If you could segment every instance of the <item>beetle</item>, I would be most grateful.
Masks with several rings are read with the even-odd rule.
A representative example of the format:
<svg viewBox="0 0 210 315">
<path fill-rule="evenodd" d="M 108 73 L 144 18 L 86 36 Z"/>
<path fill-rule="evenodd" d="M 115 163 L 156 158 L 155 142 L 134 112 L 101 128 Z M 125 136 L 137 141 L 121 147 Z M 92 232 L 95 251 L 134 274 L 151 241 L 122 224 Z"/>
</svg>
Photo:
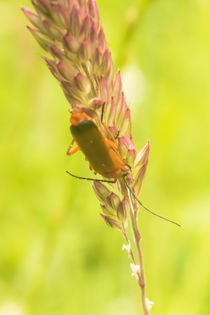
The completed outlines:
<svg viewBox="0 0 210 315">
<path fill-rule="evenodd" d="M 113 137 L 111 133 L 108 132 L 108 136 L 106 136 L 104 132 L 96 123 L 94 119 L 84 112 L 76 111 L 72 113 L 70 120 L 71 125 L 70 128 L 73 138 L 72 144 L 70 146 L 67 152 L 68 155 L 71 155 L 75 153 L 79 150 L 83 152 L 90 164 L 90 168 L 104 177 L 110 179 L 117 179 L 124 176 L 128 173 L 129 168 L 120 156 L 118 146 L 116 141 Z M 73 148 L 72 147 L 75 141 L 77 143 L 77 147 Z"/>
<path fill-rule="evenodd" d="M 108 136 L 106 136 L 103 130 L 99 127 L 94 119 L 84 111 L 74 111 L 71 116 L 70 121 L 71 124 L 70 128 L 73 138 L 73 140 L 67 152 L 67 155 L 72 155 L 78 151 L 81 150 L 90 164 L 90 169 L 102 175 L 105 179 L 96 179 L 86 178 L 74 175 L 68 171 L 66 172 L 73 177 L 86 180 L 104 182 L 111 183 L 115 183 L 118 179 L 122 178 L 127 188 L 130 192 L 133 197 L 145 210 L 154 215 L 162 219 L 172 223 L 178 226 L 181 225 L 156 213 L 152 211 L 143 205 L 140 200 L 136 197 L 135 193 L 127 183 L 125 178 L 129 171 L 130 167 L 124 162 L 119 153 L 118 145 L 116 141 L 109 130 L 110 129 L 106 129 Z M 76 141 L 77 145 L 74 149 L 73 146 Z M 103 118 L 103 110 L 102 112 L 102 116 Z M 106 180 L 111 179 L 113 180 Z"/>
</svg>

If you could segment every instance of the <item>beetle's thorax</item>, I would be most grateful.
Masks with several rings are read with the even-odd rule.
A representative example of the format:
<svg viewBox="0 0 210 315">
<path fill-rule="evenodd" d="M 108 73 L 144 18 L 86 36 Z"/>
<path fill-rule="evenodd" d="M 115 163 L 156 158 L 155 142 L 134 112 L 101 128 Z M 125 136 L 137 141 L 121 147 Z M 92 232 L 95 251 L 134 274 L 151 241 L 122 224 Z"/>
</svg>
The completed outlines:
<svg viewBox="0 0 210 315">
<path fill-rule="evenodd" d="M 91 117 L 89 116 L 84 112 L 73 112 L 71 116 L 70 121 L 71 125 L 77 126 L 81 121 L 87 120 L 91 120 Z"/>
</svg>

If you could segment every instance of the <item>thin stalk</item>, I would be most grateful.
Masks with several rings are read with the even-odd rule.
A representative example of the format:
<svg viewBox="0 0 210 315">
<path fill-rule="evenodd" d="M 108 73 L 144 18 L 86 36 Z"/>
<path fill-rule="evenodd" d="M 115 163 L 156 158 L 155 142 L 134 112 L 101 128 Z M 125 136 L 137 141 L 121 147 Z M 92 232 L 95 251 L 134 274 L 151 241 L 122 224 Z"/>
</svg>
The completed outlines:
<svg viewBox="0 0 210 315">
<path fill-rule="evenodd" d="M 122 233 L 124 237 L 129 248 L 128 249 L 128 253 L 131 260 L 134 265 L 136 265 L 136 262 L 133 251 L 131 247 L 130 241 L 127 235 L 127 233 L 123 222 L 122 225 Z M 140 277 L 140 273 L 137 273 L 138 281 L 139 284 L 141 280 Z"/>
<path fill-rule="evenodd" d="M 124 224 L 122 224 L 122 233 L 125 239 L 127 244 L 129 247 L 128 253 L 131 259 L 132 263 L 134 263 L 136 265 L 135 257 L 134 256 L 131 246 L 130 242 L 128 238 Z"/>
<path fill-rule="evenodd" d="M 138 284 L 140 288 L 141 292 L 141 300 L 143 312 L 144 315 L 150 315 L 150 313 L 146 300 L 146 287 L 144 271 L 143 254 L 140 245 L 141 238 L 141 234 L 138 228 L 137 221 L 137 217 L 136 217 L 132 199 L 131 196 L 130 190 L 128 188 L 127 190 L 128 197 L 130 204 L 130 215 L 132 227 L 132 229 L 134 236 L 134 240 L 136 245 L 138 256 L 139 265 L 140 269 L 138 275 L 139 273 L 138 280 Z"/>
</svg>

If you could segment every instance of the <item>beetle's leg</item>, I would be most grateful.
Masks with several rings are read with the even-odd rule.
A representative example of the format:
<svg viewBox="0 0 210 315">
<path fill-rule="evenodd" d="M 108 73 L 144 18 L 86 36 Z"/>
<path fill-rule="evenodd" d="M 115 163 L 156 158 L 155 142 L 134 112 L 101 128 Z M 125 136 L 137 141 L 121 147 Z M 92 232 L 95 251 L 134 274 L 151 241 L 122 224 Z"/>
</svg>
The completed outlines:
<svg viewBox="0 0 210 315">
<path fill-rule="evenodd" d="M 109 127 L 109 128 L 105 126 L 105 128 L 109 137 L 109 139 L 113 141 L 113 142 L 117 140 L 120 134 L 120 131 L 118 130 L 110 130 L 112 129 L 109 129 L 113 127 Z"/>
<path fill-rule="evenodd" d="M 78 151 L 80 150 L 79 146 L 76 146 L 73 150 L 72 147 L 75 141 L 74 139 L 73 139 L 67 151 L 67 155 L 72 155 Z"/>
<path fill-rule="evenodd" d="M 127 163 L 125 163 L 126 166 L 131 170 L 132 170 L 132 167 Z"/>
<path fill-rule="evenodd" d="M 116 143 L 113 141 L 107 138 L 106 137 L 106 142 L 107 146 L 111 147 L 114 151 L 118 151 L 118 147 Z"/>
<path fill-rule="evenodd" d="M 70 146 L 67 152 L 67 155 L 72 155 L 79 151 L 80 149 L 78 145 L 77 147 L 76 147 L 73 149 L 71 149 Z"/>
<path fill-rule="evenodd" d="M 89 169 L 92 171 L 94 171 L 94 174 L 97 175 L 97 174 L 96 170 L 95 172 L 91 164 L 89 162 Z"/>
</svg>

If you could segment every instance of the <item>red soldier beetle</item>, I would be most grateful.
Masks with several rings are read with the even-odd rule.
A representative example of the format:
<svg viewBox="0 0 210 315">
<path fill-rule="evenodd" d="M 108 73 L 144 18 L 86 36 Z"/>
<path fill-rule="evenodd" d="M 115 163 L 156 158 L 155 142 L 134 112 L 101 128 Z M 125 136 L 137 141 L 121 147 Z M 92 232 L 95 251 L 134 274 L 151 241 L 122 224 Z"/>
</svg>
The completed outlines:
<svg viewBox="0 0 210 315">
<path fill-rule="evenodd" d="M 109 131 L 109 135 L 110 139 L 106 136 L 102 130 L 95 122 L 91 117 L 84 112 L 73 112 L 70 119 L 71 125 L 70 129 L 73 137 L 72 143 L 67 153 L 69 155 L 76 153 L 79 149 L 83 152 L 90 164 L 90 168 L 101 175 L 106 178 L 118 180 L 117 179 L 124 176 L 129 172 L 129 168 L 123 160 L 120 155 L 118 149 L 118 145 L 113 137 Z M 72 149 L 72 146 L 75 141 L 78 146 Z"/>
<path fill-rule="evenodd" d="M 70 128 L 73 138 L 73 140 L 67 152 L 68 155 L 72 155 L 78 151 L 81 150 L 90 164 L 90 169 L 91 169 L 108 179 L 96 179 L 88 178 L 77 176 L 67 171 L 67 173 L 73 177 L 84 180 L 104 182 L 107 183 L 116 183 L 117 180 L 121 178 L 124 180 L 125 185 L 132 195 L 135 200 L 147 211 L 152 214 L 158 217 L 179 226 L 181 225 L 156 213 L 152 211 L 143 205 L 140 200 L 136 197 L 135 193 L 130 187 L 126 181 L 125 177 L 128 175 L 130 167 L 124 162 L 119 153 L 118 148 L 116 141 L 110 131 L 108 129 L 107 132 L 108 136 L 106 136 L 102 129 L 98 126 L 93 118 L 83 111 L 76 111 L 72 113 L 70 120 L 71 125 Z M 76 141 L 77 145 L 75 148 L 71 148 Z M 102 124 L 103 112 L 103 108 L 102 111 L 101 122 Z"/>
</svg>

